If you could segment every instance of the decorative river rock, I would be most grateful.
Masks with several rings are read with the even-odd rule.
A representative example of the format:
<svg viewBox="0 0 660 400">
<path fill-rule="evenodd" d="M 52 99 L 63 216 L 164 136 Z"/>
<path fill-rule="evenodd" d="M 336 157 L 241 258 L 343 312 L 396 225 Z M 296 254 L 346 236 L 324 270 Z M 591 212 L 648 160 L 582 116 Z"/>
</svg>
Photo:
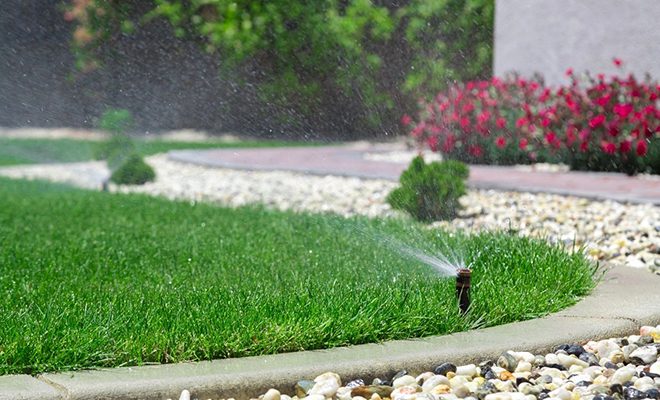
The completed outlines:
<svg viewBox="0 0 660 400">
<path fill-rule="evenodd" d="M 588 342 L 581 345 L 568 344 L 557 347 L 553 353 L 538 355 L 526 352 L 506 351 L 495 360 L 488 360 L 477 364 L 457 365 L 447 362 L 439 363 L 433 370 L 416 374 L 403 370 L 394 375 L 376 378 L 370 385 L 361 379 L 352 380 L 343 387 L 339 375 L 328 371 L 312 380 L 299 380 L 288 394 L 272 389 L 254 399 L 265 400 L 521 400 L 660 400 L 660 361 L 657 356 L 660 345 L 660 325 L 656 327 L 642 326 L 640 334 L 627 337 Z M 194 390 L 182 392 L 180 400 L 194 399 Z"/>
</svg>

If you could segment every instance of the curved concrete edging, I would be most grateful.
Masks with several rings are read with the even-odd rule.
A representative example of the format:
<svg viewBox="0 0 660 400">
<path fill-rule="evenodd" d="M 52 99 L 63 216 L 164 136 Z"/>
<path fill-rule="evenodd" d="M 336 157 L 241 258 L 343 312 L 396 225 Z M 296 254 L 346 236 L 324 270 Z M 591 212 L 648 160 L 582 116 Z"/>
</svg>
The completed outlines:
<svg viewBox="0 0 660 400">
<path fill-rule="evenodd" d="M 177 398 L 183 389 L 190 389 L 193 396 L 202 399 L 230 398 L 243 399 L 257 396 L 273 386 L 289 393 L 297 380 L 314 377 L 326 371 L 336 371 L 345 381 L 357 377 L 368 379 L 377 376 L 388 376 L 401 369 L 417 372 L 428 370 L 439 363 L 446 361 L 463 364 L 496 357 L 505 350 L 525 350 L 538 353 L 548 351 L 560 344 L 627 335 L 637 332 L 642 325 L 660 325 L 660 278 L 646 271 L 617 266 L 608 270 L 603 280 L 591 295 L 570 308 L 543 318 L 454 334 L 413 340 L 404 340 L 331 349 L 264 356 L 167 365 L 132 367 L 40 375 L 36 378 L 20 375 L 0 377 L 0 399 L 41 399 L 45 400 L 102 399 L 156 399 Z"/>
</svg>

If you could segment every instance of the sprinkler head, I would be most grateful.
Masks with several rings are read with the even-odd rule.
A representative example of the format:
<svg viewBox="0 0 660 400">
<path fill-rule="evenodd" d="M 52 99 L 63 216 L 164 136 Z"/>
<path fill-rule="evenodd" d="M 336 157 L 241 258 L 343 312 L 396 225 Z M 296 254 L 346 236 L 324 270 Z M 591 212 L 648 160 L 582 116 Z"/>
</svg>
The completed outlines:
<svg viewBox="0 0 660 400">
<path fill-rule="evenodd" d="M 460 311 L 464 315 L 467 311 L 470 305 L 470 296 L 471 274 L 471 270 L 466 268 L 462 268 L 457 270 L 456 285 L 456 294 L 458 299 Z"/>
</svg>

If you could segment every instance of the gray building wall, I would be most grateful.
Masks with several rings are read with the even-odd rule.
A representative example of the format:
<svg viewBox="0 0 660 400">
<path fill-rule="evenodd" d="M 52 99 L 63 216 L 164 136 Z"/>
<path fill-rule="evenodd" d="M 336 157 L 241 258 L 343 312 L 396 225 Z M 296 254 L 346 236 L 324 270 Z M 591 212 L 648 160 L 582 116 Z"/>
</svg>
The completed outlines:
<svg viewBox="0 0 660 400">
<path fill-rule="evenodd" d="M 660 80 L 660 0 L 496 0 L 494 64 L 494 72 L 497 77 L 516 70 L 527 77 L 538 71 L 545 77 L 547 83 L 553 85 L 566 82 L 565 72 L 570 66 L 576 73 L 588 70 L 593 73 L 613 73 L 617 71 L 611 61 L 616 56 L 624 61 L 624 72 L 632 72 L 640 78 L 646 73 L 650 73 L 656 80 Z"/>
</svg>

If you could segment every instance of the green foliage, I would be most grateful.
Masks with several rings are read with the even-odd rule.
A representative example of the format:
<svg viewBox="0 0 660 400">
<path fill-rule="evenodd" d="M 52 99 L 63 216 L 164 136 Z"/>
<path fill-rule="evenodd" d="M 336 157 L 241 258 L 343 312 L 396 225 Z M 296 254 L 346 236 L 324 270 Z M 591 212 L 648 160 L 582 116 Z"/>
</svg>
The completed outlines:
<svg viewBox="0 0 660 400">
<path fill-rule="evenodd" d="M 651 140 L 649 144 L 647 156 L 645 160 L 645 172 L 653 174 L 660 175 L 660 140 Z"/>
<path fill-rule="evenodd" d="M 428 95 L 444 89 L 452 82 L 491 77 L 491 73 L 494 18 L 494 0 L 450 0 L 444 1 L 414 0 L 401 10 L 401 14 L 407 22 L 404 26 L 405 37 L 411 52 L 411 68 L 405 78 L 404 88 L 411 93 Z"/>
<path fill-rule="evenodd" d="M 108 139 L 97 144 L 93 157 L 97 160 L 106 160 L 109 168 L 115 170 L 125 159 L 129 155 L 135 152 L 135 145 L 132 139 L 124 133 L 117 133 L 119 134 L 114 134 Z"/>
<path fill-rule="evenodd" d="M 421 156 L 417 156 L 412 162 L 408 169 L 402 173 L 400 180 L 401 186 L 390 193 L 387 200 L 393 208 L 403 210 L 409 213 L 418 220 L 428 222 L 453 218 L 457 215 L 460 208 L 459 198 L 465 194 L 465 181 L 468 177 L 469 173 L 468 167 L 462 162 L 451 160 L 426 164 Z"/>
<path fill-rule="evenodd" d="M 155 180 L 155 173 L 151 166 L 144 162 L 141 156 L 137 154 L 131 154 L 126 159 L 112 174 L 110 180 L 116 184 L 131 185 L 140 185 Z"/>
<path fill-rule="evenodd" d="M 125 109 L 109 109 L 102 114 L 98 122 L 98 128 L 112 134 L 117 134 L 126 133 L 133 125 L 133 118 L 131 112 Z"/>
<path fill-rule="evenodd" d="M 112 170 L 114 170 L 127 160 L 128 157 L 136 152 L 134 141 L 128 136 L 126 132 L 133 124 L 133 119 L 130 111 L 123 109 L 110 109 L 103 113 L 98 122 L 98 128 L 107 132 L 111 135 L 108 140 L 100 142 L 96 148 L 94 154 L 94 158 L 98 160 L 107 160 L 108 167 Z"/>
<path fill-rule="evenodd" d="M 101 7 L 105 9 L 101 14 L 115 19 L 148 21 L 163 19 L 169 22 L 176 36 L 198 42 L 208 52 L 218 54 L 226 77 L 256 87 L 262 100 L 271 107 L 279 107 L 282 121 L 301 114 L 309 118 L 343 120 L 355 131 L 379 132 L 399 130 L 398 119 L 402 111 L 412 111 L 418 98 L 446 87 L 447 83 L 454 80 L 468 80 L 489 76 L 491 70 L 494 0 L 406 0 L 402 1 L 336 0 L 303 1 L 299 0 L 241 0 L 229 2 L 218 0 L 149 0 L 152 9 L 142 16 L 136 7 L 132 15 L 118 2 L 93 2 L 87 7 Z M 94 25 L 78 18 L 78 24 L 94 34 L 98 27 L 112 27 L 119 32 L 122 23 L 98 24 L 99 15 L 94 14 Z M 100 55 L 112 53 L 100 51 L 98 43 L 113 35 L 93 35 L 97 40 L 91 42 L 87 52 Z M 112 47 L 112 41 L 108 39 L 104 42 Z"/>
</svg>

